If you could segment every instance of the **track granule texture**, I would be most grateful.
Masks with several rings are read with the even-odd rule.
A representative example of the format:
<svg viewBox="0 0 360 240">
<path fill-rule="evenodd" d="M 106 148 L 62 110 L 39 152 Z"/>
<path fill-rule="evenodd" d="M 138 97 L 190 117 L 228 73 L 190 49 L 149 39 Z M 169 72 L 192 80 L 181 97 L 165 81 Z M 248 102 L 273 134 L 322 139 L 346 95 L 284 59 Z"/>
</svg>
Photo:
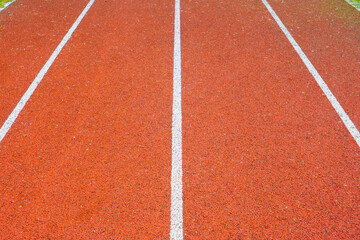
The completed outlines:
<svg viewBox="0 0 360 240">
<path fill-rule="evenodd" d="M 7 9 L 1 12 L 0 17 L 0 118 L 0 125 L 3 124 L 29 86 L 48 59 L 68 30 L 86 5 L 87 1 L 83 0 L 77 1 L 68 1 L 22 0 L 14 3 Z"/>
<path fill-rule="evenodd" d="M 360 15 L 358 11 L 343 0 L 329 1 L 322 0 L 318 1 L 307 0 L 303 1 L 292 0 L 288 1 L 270 0 L 269 2 L 287 27 L 291 32 L 298 43 L 314 65 L 353 122 L 358 129 L 360 129 L 360 51 L 359 43 L 360 39 Z"/>
<path fill-rule="evenodd" d="M 11 130 L 0 145 L 0 180 L 1 201 L 0 208 L 0 239 L 167 239 L 170 227 L 171 118 L 173 30 L 173 4 L 162 1 L 109 1 L 96 1 L 24 109 Z"/>
<path fill-rule="evenodd" d="M 261 1 L 211 0 L 181 0 L 183 168 L 184 239 L 357 239 L 360 235 L 360 173 L 359 169 L 360 153 L 358 146 L 325 96 Z M 174 1 L 107 0 L 95 2 L 34 93 L 0 145 L 0 239 L 169 239 L 170 228 L 172 107 L 174 31 Z M 358 128 L 360 123 L 359 78 L 359 13 L 343 1 L 290 1 L 268 0 Z M 87 1 L 22 0 L 0 13 L 0 122 L 4 122 L 37 74 L 85 6 Z"/>
<path fill-rule="evenodd" d="M 353 239 L 359 236 L 359 149 L 340 119 L 275 22 L 260 1 L 210 1 L 195 0 L 182 2 L 183 97 L 184 175 L 184 230 L 186 239 Z"/>
</svg>

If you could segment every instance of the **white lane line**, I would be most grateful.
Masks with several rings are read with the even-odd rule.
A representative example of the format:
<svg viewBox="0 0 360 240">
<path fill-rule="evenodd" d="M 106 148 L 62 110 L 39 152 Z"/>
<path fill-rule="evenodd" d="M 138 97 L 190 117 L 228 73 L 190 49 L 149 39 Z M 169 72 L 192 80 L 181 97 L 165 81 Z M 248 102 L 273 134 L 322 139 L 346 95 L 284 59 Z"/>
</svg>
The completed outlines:
<svg viewBox="0 0 360 240">
<path fill-rule="evenodd" d="M 181 97 L 181 52 L 180 29 L 180 0 L 175 0 L 174 40 L 173 87 L 173 93 L 172 138 L 172 161 L 171 184 L 171 219 L 170 240 L 183 240 L 183 209 L 182 176 L 182 120 Z"/>
<path fill-rule="evenodd" d="M 0 130 L 0 142 L 1 142 L 17 118 L 21 111 L 24 107 L 32 95 L 55 60 L 67 42 L 71 37 L 73 33 L 76 29 L 88 11 L 91 7 L 95 0 L 91 0 L 87 5 L 75 22 L 62 40 L 53 53 L 34 80 L 17 105 L 12 112 L 3 125 Z"/>
<path fill-rule="evenodd" d="M 0 12 L 7 8 L 9 6 L 17 0 L 13 0 L 13 1 L 2 4 L 5 6 L 1 8 L 0 6 Z"/>
<path fill-rule="evenodd" d="M 344 0 L 352 6 L 359 11 L 360 11 L 360 3 L 359 3 L 354 0 Z"/>
<path fill-rule="evenodd" d="M 310 73 L 311 73 L 322 90 L 332 105 L 351 134 L 357 143 L 360 148 L 360 133 L 337 100 L 328 87 L 322 78 L 314 67 L 309 60 L 305 54 L 286 28 L 272 8 L 266 0 L 261 0 L 266 7 L 283 32 L 298 54 L 308 69 Z"/>
</svg>

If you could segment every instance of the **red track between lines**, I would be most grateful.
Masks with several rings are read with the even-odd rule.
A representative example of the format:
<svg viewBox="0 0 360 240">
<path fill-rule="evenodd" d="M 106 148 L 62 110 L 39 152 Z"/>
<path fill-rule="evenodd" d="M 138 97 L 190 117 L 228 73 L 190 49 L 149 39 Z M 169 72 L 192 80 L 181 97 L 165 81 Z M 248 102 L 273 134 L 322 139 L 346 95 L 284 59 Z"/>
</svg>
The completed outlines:
<svg viewBox="0 0 360 240">
<path fill-rule="evenodd" d="M 358 147 L 315 81 L 260 1 L 237 2 L 233 1 L 184 1 L 182 7 L 183 59 L 184 123 L 184 226 L 187 239 L 330 239 L 353 239 L 359 235 L 359 151 Z"/>
<path fill-rule="evenodd" d="M 0 18 L 0 110 L 0 122 L 3 123 L 14 108 L 19 100 L 38 73 L 58 44 L 86 5 L 87 1 L 83 0 L 77 1 L 54 1 L 34 0 L 32 1 L 23 0 L 12 3 L 7 10 L 1 11 Z"/>
<path fill-rule="evenodd" d="M 294 37 L 325 80 L 329 87 L 358 129 L 360 129 L 360 53 L 359 45 L 360 39 L 360 15 L 358 11 L 343 0 L 330 1 L 310 1 L 312 0 L 298 1 L 294 0 L 288 1 L 276 1 L 270 0 L 269 2 L 280 17 L 285 25 L 290 29 Z"/>
<path fill-rule="evenodd" d="M 261 1 L 182 0 L 181 6 L 182 90 L 184 239 L 357 239 L 360 235 L 360 195 L 359 170 L 360 152 L 358 146 L 325 96 Z M 0 239 L 169 239 L 171 194 L 171 136 L 174 34 L 174 5 L 172 1 L 107 0 L 95 2 L 44 78 L 0 145 Z M 270 4 L 287 27 L 358 128 L 360 124 L 359 13 L 344 1 L 269 0 Z M 21 97 L 87 3 L 83 1 L 18 0 L 0 14 L 0 123 L 5 121 Z"/>
<path fill-rule="evenodd" d="M 173 14 L 173 4 L 160 1 L 145 2 L 141 1 L 96 1 L 20 115 L 16 123 L 1 144 L 0 149 L 1 169 L 1 195 L 0 238 L 51 239 L 117 239 L 126 237 L 137 238 L 160 239 L 169 233 L 171 146 L 171 100 L 173 32 L 172 28 Z"/>
</svg>

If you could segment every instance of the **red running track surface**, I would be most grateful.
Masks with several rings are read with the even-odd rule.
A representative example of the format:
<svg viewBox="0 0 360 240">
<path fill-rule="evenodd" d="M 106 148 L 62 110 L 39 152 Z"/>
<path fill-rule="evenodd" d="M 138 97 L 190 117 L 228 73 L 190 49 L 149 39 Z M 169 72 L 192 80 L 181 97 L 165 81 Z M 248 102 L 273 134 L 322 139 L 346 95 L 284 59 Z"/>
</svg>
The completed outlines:
<svg viewBox="0 0 360 240">
<path fill-rule="evenodd" d="M 87 0 L 73 1 L 20 0 L 13 3 L 6 9 L 0 13 L 0 115 L 0 119 L 1 125 L 5 121 L 29 86 L 61 40 L 86 5 Z"/>
<path fill-rule="evenodd" d="M 325 96 L 261 1 L 182 0 L 181 5 L 181 37 L 182 43 L 184 239 L 356 239 L 360 234 L 359 147 L 354 140 Z M 56 60 L 0 145 L 0 239 L 168 239 L 170 230 L 170 198 L 173 43 L 174 2 L 169 1 L 108 0 L 96 1 Z M 359 78 L 359 13 L 344 1 L 290 1 L 269 0 L 270 4 L 287 27 L 358 128 L 360 123 Z M 18 0 L 0 14 L 0 121 L 4 122 L 57 45 L 86 5 L 88 1 L 37 1 Z"/>
<path fill-rule="evenodd" d="M 359 236 L 359 149 L 356 143 L 284 35 L 260 1 L 198 1 L 183 1 L 182 25 L 184 137 L 184 228 L 186 239 L 353 239 Z"/>
<path fill-rule="evenodd" d="M 0 146 L 0 189 L 1 193 L 0 216 L 0 239 L 123 239 L 130 236 L 135 239 L 166 239 L 170 230 L 171 113 L 173 32 L 173 4 L 162 1 L 96 1 L 41 83 Z"/>
</svg>

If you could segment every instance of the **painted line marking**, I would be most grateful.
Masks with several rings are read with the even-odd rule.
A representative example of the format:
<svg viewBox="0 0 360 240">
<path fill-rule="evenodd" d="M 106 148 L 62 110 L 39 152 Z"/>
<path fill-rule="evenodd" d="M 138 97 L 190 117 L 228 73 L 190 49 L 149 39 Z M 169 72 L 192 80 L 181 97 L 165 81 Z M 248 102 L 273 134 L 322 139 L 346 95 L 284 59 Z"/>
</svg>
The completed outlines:
<svg viewBox="0 0 360 240">
<path fill-rule="evenodd" d="M 22 110 L 32 95 L 55 60 L 78 26 L 84 17 L 95 1 L 96 0 L 91 0 L 87 5 L 75 22 L 62 40 L 53 53 L 34 80 L 17 105 L 12 112 L 3 125 L 0 130 L 0 143 L 8 132 Z"/>
<path fill-rule="evenodd" d="M 360 3 L 357 2 L 353 0 L 344 0 L 352 6 L 359 11 L 360 11 Z"/>
<path fill-rule="evenodd" d="M 14 0 L 11 2 L 4 3 L 4 7 L 0 8 L 0 12 L 7 8 L 9 6 L 17 0 Z"/>
<path fill-rule="evenodd" d="M 275 12 L 266 0 L 261 0 L 266 7 L 274 19 L 296 51 L 308 69 L 310 73 L 311 73 L 322 90 L 338 114 L 350 133 L 355 140 L 360 148 L 360 133 L 346 113 L 340 104 L 330 90 L 324 81 L 310 61 L 287 29 L 281 21 Z"/>
<path fill-rule="evenodd" d="M 182 120 L 181 97 L 181 52 L 180 29 L 180 0 L 175 0 L 175 8 L 174 31 L 174 50 L 173 83 L 173 97 L 172 130 L 172 161 L 171 184 L 171 220 L 170 239 L 175 240 L 183 240 L 183 203 L 182 180 Z"/>
</svg>

